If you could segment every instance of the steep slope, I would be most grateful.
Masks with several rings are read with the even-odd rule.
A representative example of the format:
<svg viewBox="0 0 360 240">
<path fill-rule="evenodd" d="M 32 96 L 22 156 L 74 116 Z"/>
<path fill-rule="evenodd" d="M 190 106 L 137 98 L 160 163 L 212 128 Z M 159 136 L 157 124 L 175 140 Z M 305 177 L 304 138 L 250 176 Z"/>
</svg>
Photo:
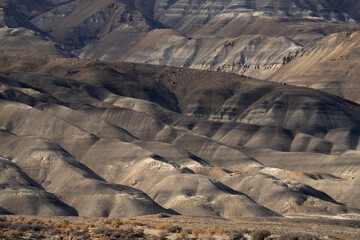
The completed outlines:
<svg viewBox="0 0 360 240">
<path fill-rule="evenodd" d="M 2 157 L 0 157 L 0 166 L 1 174 L 0 183 L 1 187 L 0 202 L 1 207 L 10 213 L 15 214 L 37 215 L 46 216 L 55 216 L 57 215 L 62 216 L 67 215 L 69 216 L 78 214 L 76 210 L 65 204 L 52 194 L 45 192 L 43 188 L 33 180 L 28 177 L 24 172 L 10 160 Z"/>
<path fill-rule="evenodd" d="M 358 68 L 359 60 L 359 40 L 360 32 L 342 32 L 344 33 L 332 34 L 324 38 L 312 48 L 306 51 L 301 53 L 277 72 L 269 78 L 273 81 L 282 82 L 291 84 L 304 86 L 322 90 L 345 98 L 360 103 L 359 93 L 358 77 L 360 73 Z"/>
<path fill-rule="evenodd" d="M 67 215 L 73 215 L 78 213 L 81 216 L 111 217 L 118 216 L 127 217 L 150 214 L 154 214 L 167 211 L 155 203 L 144 193 L 136 189 L 121 185 L 107 183 L 54 142 L 36 137 L 29 137 L 2 132 L 1 137 L 2 146 L 0 151 L 5 155 L 11 157 L 16 164 L 26 171 L 29 176 L 42 186 L 46 191 L 51 192 L 63 200 L 62 201 L 75 208 L 77 210 L 67 213 Z M 8 207 L 9 202 L 19 202 L 15 194 L 3 194 L 7 197 L 7 201 L 2 206 L 6 209 L 11 211 L 13 209 Z M 28 205 L 25 205 L 15 211 L 18 214 L 31 214 L 27 208 L 36 207 L 33 203 L 29 202 Z M 46 215 L 64 215 L 64 212 L 56 211 L 44 213 L 39 210 L 33 214 Z"/>
<path fill-rule="evenodd" d="M 125 39 L 134 38 L 138 37 L 143 32 L 148 31 L 153 21 L 149 20 L 129 2 L 125 1 L 91 1 L 79 0 L 62 5 L 36 17 L 31 21 L 38 27 L 47 32 L 51 32 L 51 35 L 62 44 L 72 49 L 79 49 L 98 39 L 100 39 L 110 33 L 116 34 L 121 37 L 120 33 L 126 33 Z"/>
<path fill-rule="evenodd" d="M 25 1 L 19 0 L 0 0 L 0 5 L 1 7 L 12 8 L 16 9 L 17 11 L 30 18 L 31 18 L 39 14 L 50 10 L 53 6 L 54 5 L 49 2 L 51 1 L 43 0 L 29 0 Z"/>
<path fill-rule="evenodd" d="M 10 28 L 17 28 L 21 27 L 38 32 L 42 31 L 36 27 L 22 14 L 12 7 L 1 7 L 0 10 L 0 26 L 6 26 Z"/>
<path fill-rule="evenodd" d="M 2 27 L 0 30 L 0 52 L 3 53 L 29 54 L 30 55 L 48 56 L 69 57 L 73 56 L 72 54 L 66 51 L 58 44 L 47 37 L 43 36 L 37 32 L 23 28 L 12 28 Z"/>
<path fill-rule="evenodd" d="M 58 44 L 38 28 L 31 23 L 24 15 L 19 12 L 13 7 L 4 7 L 0 9 L 0 44 L 1 42 L 0 51 L 2 53 L 12 53 L 33 55 L 46 56 L 52 56 L 69 57 L 74 55 L 66 51 Z"/>
</svg>

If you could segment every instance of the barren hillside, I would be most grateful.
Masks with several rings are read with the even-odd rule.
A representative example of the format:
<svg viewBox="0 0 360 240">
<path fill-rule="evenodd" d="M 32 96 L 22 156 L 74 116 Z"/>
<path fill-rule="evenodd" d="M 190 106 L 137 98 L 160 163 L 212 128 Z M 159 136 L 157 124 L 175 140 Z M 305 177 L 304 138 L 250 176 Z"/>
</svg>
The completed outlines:
<svg viewBox="0 0 360 240">
<path fill-rule="evenodd" d="M 17 214 L 101 216 L 134 216 L 163 212 L 186 215 L 213 216 L 235 219 L 242 217 L 294 215 L 338 215 L 359 214 L 358 200 L 360 192 L 356 184 L 360 176 L 359 154 L 360 118 L 360 106 L 344 99 L 315 90 L 266 82 L 231 74 L 146 65 L 60 58 L 29 57 L 16 55 L 3 56 L 0 60 L 1 99 L 0 104 L 1 148 L 3 171 L 7 171 L 7 178 L 3 178 L 3 192 L 15 192 L 0 199 L 0 206 L 6 211 Z M 47 209 L 39 208 L 27 200 L 28 196 L 41 198 Z M 28 203 L 14 206 L 15 196 L 26 193 L 23 201 Z"/>
</svg>

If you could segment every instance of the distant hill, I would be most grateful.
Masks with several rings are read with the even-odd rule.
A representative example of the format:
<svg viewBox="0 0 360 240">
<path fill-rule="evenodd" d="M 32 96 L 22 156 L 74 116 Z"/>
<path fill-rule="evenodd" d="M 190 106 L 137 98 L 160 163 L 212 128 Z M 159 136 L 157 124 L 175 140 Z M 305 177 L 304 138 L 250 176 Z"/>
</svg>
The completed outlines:
<svg viewBox="0 0 360 240">
<path fill-rule="evenodd" d="M 21 26 L 27 29 L 21 31 L 21 39 L 28 39 L 25 41 L 19 40 L 10 34 L 11 30 L 3 29 L 4 49 L 9 52 L 32 54 L 69 56 L 74 55 L 82 58 L 143 63 L 236 73 L 259 79 L 273 80 L 273 76 L 280 76 L 277 72 L 282 68 L 289 58 L 293 59 L 296 53 L 307 51 L 328 35 L 344 32 L 360 31 L 359 19 L 360 5 L 355 1 L 350 0 L 292 1 L 229 0 L 223 1 L 167 1 L 155 0 L 147 1 L 141 0 L 133 1 L 121 0 L 98 1 L 76 0 L 50 0 L 15 1 L 1 0 L 0 5 L 6 7 L 7 23 L 1 25 L 13 28 Z M 45 51 L 39 51 L 29 46 L 29 43 L 38 46 L 44 46 Z M 41 36 L 49 39 L 34 36 L 28 29 L 39 32 Z M 22 51 L 17 51 L 10 43 L 14 42 Z M 331 85 L 334 80 L 330 80 L 324 84 Z M 335 90 L 328 92 L 338 94 Z M 344 76 L 346 82 L 349 76 Z M 357 101 L 353 97 L 348 99 Z M 320 88 L 326 91 L 329 88 Z M 281 82 L 287 82 L 284 78 Z"/>
<path fill-rule="evenodd" d="M 31 23 L 26 16 L 21 13 L 11 6 L 6 7 L 0 7 L 0 53 L 13 53 L 34 55 L 49 56 L 54 56 L 69 57 L 73 56 L 70 52 L 66 50 L 61 46 L 53 39 L 48 35 Z"/>
<path fill-rule="evenodd" d="M 359 80 L 360 72 L 359 68 L 360 46 L 360 32 L 343 32 L 329 35 L 320 41 L 313 47 L 306 51 L 295 53 L 288 58 L 293 59 L 276 72 L 270 79 L 274 81 L 309 87 L 332 93 L 358 103 L 360 102 L 359 89 Z"/>
</svg>

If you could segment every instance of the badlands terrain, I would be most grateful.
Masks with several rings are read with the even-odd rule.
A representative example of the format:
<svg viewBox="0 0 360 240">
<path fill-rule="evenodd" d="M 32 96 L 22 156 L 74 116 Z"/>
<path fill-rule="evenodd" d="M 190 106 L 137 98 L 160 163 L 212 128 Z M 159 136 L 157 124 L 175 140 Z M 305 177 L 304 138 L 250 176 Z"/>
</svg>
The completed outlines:
<svg viewBox="0 0 360 240">
<path fill-rule="evenodd" d="M 41 225 L 38 231 L 54 231 L 68 237 L 78 228 L 88 237 L 112 238 L 115 230 L 140 227 L 147 237 L 192 238 L 217 234 L 223 239 L 241 239 L 230 233 L 241 225 L 241 233 L 250 239 L 259 230 L 269 230 L 275 238 L 288 231 L 310 231 L 324 239 L 359 239 L 360 203 L 360 93 L 359 89 L 360 29 L 360 3 L 352 0 L 289 1 L 235 0 L 209 1 L 167 0 L 26 0 L 0 0 L 0 215 L 33 215 L 37 217 L 7 216 L 0 219 L 0 237 L 31 237 L 17 233 L 19 229 L 36 232 L 33 224 Z M 194 235 L 194 227 L 205 229 Z M 165 227 L 156 226 L 167 222 L 172 223 Z M 177 224 L 185 233 L 178 229 L 170 228 Z M 216 226 L 224 226 L 220 229 L 208 230 Z"/>
</svg>

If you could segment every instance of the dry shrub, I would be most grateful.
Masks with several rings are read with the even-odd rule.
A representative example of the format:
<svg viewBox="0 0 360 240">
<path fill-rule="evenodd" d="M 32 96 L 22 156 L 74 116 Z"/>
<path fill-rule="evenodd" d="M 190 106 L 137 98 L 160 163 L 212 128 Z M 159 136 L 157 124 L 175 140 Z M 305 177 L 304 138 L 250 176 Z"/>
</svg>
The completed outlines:
<svg viewBox="0 0 360 240">
<path fill-rule="evenodd" d="M 133 232 L 138 233 L 144 233 L 144 228 L 142 227 L 136 227 L 132 229 L 135 231 Z"/>
<path fill-rule="evenodd" d="M 66 228 L 68 226 L 68 222 L 63 221 L 65 222 L 61 222 L 53 224 L 53 227 L 58 228 Z"/>
<path fill-rule="evenodd" d="M 183 231 L 189 234 L 192 234 L 192 229 L 190 228 L 184 228 Z"/>
<path fill-rule="evenodd" d="M 111 237 L 116 239 L 121 237 L 121 235 L 122 237 L 121 232 L 117 231 L 115 232 L 113 232 L 111 236 Z"/>
<path fill-rule="evenodd" d="M 52 236 L 53 235 L 61 234 L 61 231 L 58 229 L 53 229 L 51 232 Z"/>
<path fill-rule="evenodd" d="M 119 228 L 119 226 L 123 224 L 122 220 L 118 218 L 114 219 L 110 222 L 112 223 L 109 225 L 113 228 Z"/>
<path fill-rule="evenodd" d="M 21 215 L 22 216 L 18 216 L 17 221 L 20 221 L 21 222 L 25 220 L 26 219 L 25 216 Z"/>
<path fill-rule="evenodd" d="M 159 233 L 159 239 L 162 240 L 166 240 L 167 239 L 167 235 L 165 231 L 163 231 Z"/>
<path fill-rule="evenodd" d="M 161 230 L 163 230 L 170 227 L 170 224 L 168 223 L 161 223 L 156 225 L 156 229 Z"/>
<path fill-rule="evenodd" d="M 279 240 L 317 240 L 320 239 L 316 236 L 310 233 L 304 232 L 289 232 L 281 235 L 280 236 L 278 239 Z"/>
<path fill-rule="evenodd" d="M 216 238 L 212 236 L 204 235 L 201 237 L 199 237 L 199 239 L 204 240 L 215 240 Z"/>
<path fill-rule="evenodd" d="M 94 228 L 96 225 L 94 222 L 91 222 L 85 225 L 89 226 L 88 227 Z"/>
<path fill-rule="evenodd" d="M 205 235 L 212 235 L 216 234 L 223 235 L 227 233 L 227 231 L 225 229 L 213 227 L 211 228 L 207 228 L 206 231 Z"/>
<path fill-rule="evenodd" d="M 206 235 L 213 235 L 217 232 L 217 228 L 211 227 L 213 228 L 207 228 L 205 234 Z"/>
<path fill-rule="evenodd" d="M 39 224 L 35 224 L 31 226 L 31 228 L 32 230 L 38 232 L 36 231 L 40 231 L 44 229 L 44 226 L 43 226 Z"/>
<path fill-rule="evenodd" d="M 123 224 L 127 224 L 135 226 L 141 226 L 142 224 L 134 220 L 123 220 L 123 222 L 122 220 Z"/>
<path fill-rule="evenodd" d="M 89 223 L 82 225 L 81 230 L 84 232 L 88 232 L 90 228 L 94 228 L 95 227 L 95 223 L 91 222 L 92 223 Z"/>
<path fill-rule="evenodd" d="M 31 219 L 27 219 L 22 222 L 25 224 L 32 224 L 35 222 Z"/>
<path fill-rule="evenodd" d="M 77 224 L 73 225 L 73 228 L 76 230 L 80 230 L 82 228 L 81 225 Z"/>
<path fill-rule="evenodd" d="M 18 230 L 23 232 L 28 231 L 30 230 L 30 226 L 32 225 L 26 224 L 17 223 L 13 223 L 9 225 L 8 228 L 12 230 Z"/>
<path fill-rule="evenodd" d="M 135 229 L 134 227 L 134 234 L 133 232 L 132 237 L 136 238 L 136 239 L 145 237 L 144 228 L 140 227 L 136 227 Z"/>
<path fill-rule="evenodd" d="M 98 226 L 92 230 L 93 233 L 98 235 L 99 234 L 107 234 L 109 230 L 105 225 L 100 225 Z"/>
<path fill-rule="evenodd" d="M 88 225 L 84 225 L 83 227 L 82 225 L 81 231 L 85 233 L 89 231 L 89 226 Z"/>
<path fill-rule="evenodd" d="M 237 230 L 230 230 L 232 231 L 228 231 L 227 233 L 231 240 L 247 240 L 247 239 L 242 232 L 241 232 Z"/>
<path fill-rule="evenodd" d="M 11 224 L 10 228 L 14 230 L 18 230 L 22 232 L 31 231 L 36 231 L 36 232 L 40 231 L 44 229 L 44 227 L 38 224 L 32 224 L 34 225 L 28 224 L 15 223 Z"/>
<path fill-rule="evenodd" d="M 270 233 L 272 232 L 265 230 L 257 230 L 259 231 L 255 231 L 252 235 L 252 240 L 263 240 L 272 234 Z"/>
<path fill-rule="evenodd" d="M 173 233 L 180 233 L 182 229 L 182 228 L 176 225 L 172 226 L 170 226 L 166 228 L 166 231 Z"/>
<path fill-rule="evenodd" d="M 132 234 L 134 231 L 134 229 L 132 225 L 126 224 L 128 225 L 125 225 L 121 226 L 120 230 L 125 234 Z"/>
<path fill-rule="evenodd" d="M 50 219 L 45 219 L 44 222 L 44 224 L 48 225 L 52 224 L 52 220 Z"/>
<path fill-rule="evenodd" d="M 112 223 L 112 219 L 106 218 L 108 219 L 104 219 L 103 222 L 106 224 L 111 224 Z"/>
<path fill-rule="evenodd" d="M 188 235 L 188 233 L 184 231 L 181 231 L 179 235 L 178 233 L 178 238 L 182 240 L 187 239 Z"/>
<path fill-rule="evenodd" d="M 207 231 L 203 228 L 196 228 L 192 230 L 192 234 L 196 236 L 198 236 L 200 234 L 205 234 L 206 232 Z"/>
<path fill-rule="evenodd" d="M 165 213 L 160 213 L 156 216 L 159 218 L 167 218 L 171 216 Z"/>
<path fill-rule="evenodd" d="M 37 220 L 32 223 L 35 224 L 43 225 L 45 223 L 41 220 Z"/>
<path fill-rule="evenodd" d="M 5 231 L 4 234 L 5 235 L 8 237 L 18 237 L 22 236 L 22 232 L 17 230 L 7 230 L 9 231 Z"/>
</svg>

